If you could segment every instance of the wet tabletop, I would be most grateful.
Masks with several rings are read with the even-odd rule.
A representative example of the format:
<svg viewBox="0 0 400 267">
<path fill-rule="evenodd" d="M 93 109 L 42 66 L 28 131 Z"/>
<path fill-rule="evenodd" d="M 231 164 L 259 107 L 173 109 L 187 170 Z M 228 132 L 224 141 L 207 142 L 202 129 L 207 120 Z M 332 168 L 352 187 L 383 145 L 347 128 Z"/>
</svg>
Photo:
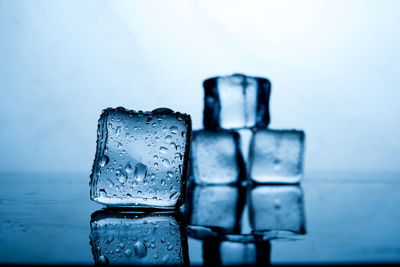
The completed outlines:
<svg viewBox="0 0 400 267">
<path fill-rule="evenodd" d="M 263 263 L 282 264 L 336 263 L 400 263 L 400 229 L 399 225 L 400 213 L 400 175 L 391 173 L 328 172 L 307 173 L 300 187 L 291 189 L 296 195 L 301 194 L 302 227 L 296 230 L 298 234 L 265 233 L 263 244 L 257 255 Z M 105 223 L 112 224 L 120 217 L 99 212 L 103 207 L 89 200 L 89 174 L 57 173 L 53 174 L 0 174 L 0 263 L 66 263 L 93 264 L 98 252 L 92 245 L 97 242 L 95 247 L 108 244 L 102 235 Z M 173 245 L 185 248 L 175 256 L 196 265 L 203 264 L 204 258 L 219 257 L 220 262 L 240 262 L 241 256 L 251 262 L 251 247 L 248 255 L 243 255 L 247 250 L 240 247 L 244 241 L 234 235 L 235 242 L 222 246 L 220 255 L 214 256 L 212 242 L 203 240 L 182 218 L 184 213 L 158 216 L 144 215 L 130 219 L 125 216 L 122 220 L 127 220 L 131 226 L 125 232 L 119 229 L 118 235 L 127 235 L 127 231 L 147 231 L 147 222 L 158 222 L 160 230 L 154 237 L 163 239 L 163 231 L 174 230 L 175 237 Z M 214 211 L 211 204 L 206 204 L 207 198 L 199 198 L 189 205 L 184 206 L 194 212 L 189 221 L 198 221 Z M 250 232 L 248 207 L 245 205 L 239 224 L 242 232 Z M 145 253 L 151 254 L 149 244 L 145 252 L 138 242 L 133 252 L 121 247 L 129 257 L 131 253 L 138 255 Z M 256 225 L 265 223 L 269 219 L 253 217 Z M 268 195 L 271 191 L 270 187 L 262 188 L 259 192 Z M 239 191 L 236 195 L 248 195 L 250 191 Z M 91 221 L 96 223 L 96 229 L 91 228 Z M 259 202 L 259 208 L 268 207 Z M 169 244 L 163 253 L 169 253 Z M 211 244 L 203 246 L 204 241 Z M 292 209 L 288 214 L 294 214 Z"/>
</svg>

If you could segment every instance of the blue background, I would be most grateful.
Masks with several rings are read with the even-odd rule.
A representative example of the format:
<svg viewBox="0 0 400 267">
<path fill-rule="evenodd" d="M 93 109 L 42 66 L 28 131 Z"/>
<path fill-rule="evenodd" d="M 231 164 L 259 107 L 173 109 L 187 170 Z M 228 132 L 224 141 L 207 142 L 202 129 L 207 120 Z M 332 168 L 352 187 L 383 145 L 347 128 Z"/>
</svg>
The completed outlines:
<svg viewBox="0 0 400 267">
<path fill-rule="evenodd" d="M 161 106 L 192 114 L 194 129 L 201 128 L 203 103 L 202 81 L 209 76 L 230 74 L 235 72 L 268 77 L 272 83 L 271 108 L 271 128 L 298 128 L 306 131 L 307 143 L 305 171 L 332 170 L 361 171 L 400 171 L 398 156 L 400 152 L 400 119 L 399 114 L 400 48 L 400 1 L 203 1 L 0 1 L 0 172 L 90 172 L 95 150 L 97 120 L 103 108 L 121 106 L 131 109 L 151 110 Z"/>
</svg>

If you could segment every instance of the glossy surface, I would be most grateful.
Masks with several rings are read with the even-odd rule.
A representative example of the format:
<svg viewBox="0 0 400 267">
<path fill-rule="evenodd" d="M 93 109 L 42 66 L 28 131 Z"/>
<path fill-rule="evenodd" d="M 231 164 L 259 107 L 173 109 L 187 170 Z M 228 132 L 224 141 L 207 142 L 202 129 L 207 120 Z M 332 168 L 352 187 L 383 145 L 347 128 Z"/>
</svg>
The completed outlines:
<svg viewBox="0 0 400 267">
<path fill-rule="evenodd" d="M 227 235 L 224 240 L 210 240 L 211 244 L 205 247 L 202 240 L 189 237 L 188 241 L 189 259 L 191 264 L 200 264 L 204 261 L 202 248 L 206 248 L 206 260 L 226 262 L 239 262 L 244 258 L 250 262 L 270 262 L 274 264 L 289 263 L 353 263 L 400 262 L 400 230 L 398 226 L 400 218 L 400 210 L 397 205 L 400 201 L 400 175 L 389 173 L 368 174 L 353 172 L 322 172 L 307 174 L 302 184 L 306 231 L 306 235 L 282 235 L 282 239 L 266 235 L 265 240 L 254 243 L 253 239 L 246 240 L 246 236 Z M 88 193 L 88 174 L 0 174 L 0 263 L 75 263 L 94 264 L 94 258 L 90 244 L 92 213 L 103 207 L 89 200 Z M 247 206 L 241 216 L 241 231 L 251 230 Z M 264 254 L 254 254 L 257 249 Z M 142 249 L 138 246 L 138 255 Z M 236 250 L 235 258 L 231 257 Z"/>
</svg>

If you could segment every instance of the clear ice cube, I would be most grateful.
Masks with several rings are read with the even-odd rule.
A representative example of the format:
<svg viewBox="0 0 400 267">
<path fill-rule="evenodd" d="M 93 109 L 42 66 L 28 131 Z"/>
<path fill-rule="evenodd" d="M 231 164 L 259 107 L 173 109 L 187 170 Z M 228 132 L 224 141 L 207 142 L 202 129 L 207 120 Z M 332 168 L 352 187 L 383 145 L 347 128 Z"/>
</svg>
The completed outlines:
<svg viewBox="0 0 400 267">
<path fill-rule="evenodd" d="M 268 241 L 259 240 L 251 241 L 231 241 L 225 236 L 218 236 L 220 237 L 203 240 L 202 248 L 203 252 L 203 266 L 236 266 L 249 265 L 266 266 L 270 265 L 270 245 Z"/>
<path fill-rule="evenodd" d="M 240 232 L 240 220 L 245 200 L 245 191 L 243 188 L 224 185 L 197 185 L 189 188 L 188 193 L 186 212 L 188 217 L 188 224 L 196 226 L 208 227 L 217 232 L 226 233 L 236 233 Z"/>
<path fill-rule="evenodd" d="M 98 211 L 93 214 L 90 225 L 91 231 L 90 238 L 90 242 L 94 259 L 96 264 L 161 265 L 183 265 L 187 266 L 189 263 L 187 238 L 183 223 L 182 217 L 179 213 L 167 212 L 141 213 Z"/>
<path fill-rule="evenodd" d="M 213 77 L 204 81 L 203 84 L 205 94 L 204 101 L 205 101 L 203 122 L 206 129 L 217 129 L 222 128 L 227 129 L 250 128 L 254 127 L 263 128 L 267 126 L 270 120 L 269 109 L 269 101 L 271 84 L 267 78 L 252 77 L 241 74 L 233 74 L 235 75 Z"/>
<path fill-rule="evenodd" d="M 301 181 L 303 173 L 303 165 L 304 143 L 305 135 L 303 131 L 293 130 L 274 130 L 265 129 L 256 131 L 253 135 L 250 147 L 249 158 L 249 177 L 254 181 L 260 183 L 298 183 Z"/>
<path fill-rule="evenodd" d="M 91 175 L 90 188 L 90 196 L 92 200 L 110 206 L 120 206 L 166 208 L 174 208 L 184 203 L 191 131 L 191 120 L 189 115 L 183 114 L 167 109 L 158 109 L 151 112 L 131 111 L 121 108 L 114 109 L 109 108 L 102 111 L 98 126 L 97 149 Z"/>
<path fill-rule="evenodd" d="M 214 131 L 202 130 L 197 131 L 193 131 L 190 157 L 191 175 L 195 183 L 202 184 L 224 184 L 240 182 L 245 176 L 245 165 L 240 150 L 239 134 L 235 132 L 227 130 Z"/>
<path fill-rule="evenodd" d="M 303 194 L 301 188 L 298 186 L 291 186 L 287 185 L 275 186 L 261 185 L 250 189 L 249 198 L 249 209 L 250 223 L 254 232 L 265 232 L 272 231 L 285 232 L 283 231 L 292 232 L 298 234 L 305 234 L 305 220 L 303 204 Z"/>
</svg>

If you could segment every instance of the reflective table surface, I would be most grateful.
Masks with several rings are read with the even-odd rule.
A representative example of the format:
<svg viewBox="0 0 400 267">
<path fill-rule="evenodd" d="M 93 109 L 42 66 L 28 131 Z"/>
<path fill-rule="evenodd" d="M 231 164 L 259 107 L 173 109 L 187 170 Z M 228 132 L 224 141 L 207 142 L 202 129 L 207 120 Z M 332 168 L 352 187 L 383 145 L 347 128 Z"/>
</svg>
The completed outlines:
<svg viewBox="0 0 400 267">
<path fill-rule="evenodd" d="M 181 212 L 138 213 L 103 210 L 102 206 L 89 200 L 89 175 L 84 173 L 28 174 L 0 174 L 0 263 L 28 263 L 75 264 L 114 263 L 184 264 L 201 265 L 205 263 L 214 265 L 245 264 L 325 264 L 400 263 L 400 174 L 387 173 L 333 172 L 312 172 L 307 174 L 300 186 L 260 186 L 247 188 L 231 186 L 197 186 L 189 190 L 187 200 Z"/>
</svg>

